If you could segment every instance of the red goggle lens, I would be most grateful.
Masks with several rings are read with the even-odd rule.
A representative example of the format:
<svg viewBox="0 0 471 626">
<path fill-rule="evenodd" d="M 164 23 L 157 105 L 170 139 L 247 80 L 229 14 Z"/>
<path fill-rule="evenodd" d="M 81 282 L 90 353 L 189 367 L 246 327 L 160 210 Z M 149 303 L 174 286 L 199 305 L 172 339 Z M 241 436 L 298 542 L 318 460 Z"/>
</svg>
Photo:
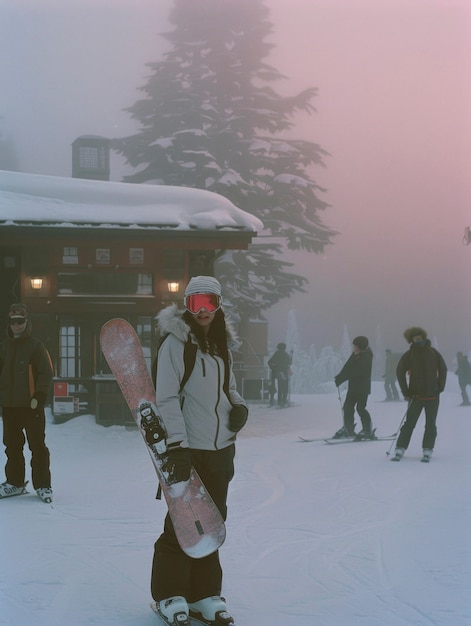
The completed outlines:
<svg viewBox="0 0 471 626">
<path fill-rule="evenodd" d="M 193 294 L 185 296 L 185 306 L 187 310 L 194 314 L 199 313 L 203 308 L 207 311 L 211 313 L 216 311 L 220 308 L 221 304 L 219 295 L 213 294 Z"/>
</svg>

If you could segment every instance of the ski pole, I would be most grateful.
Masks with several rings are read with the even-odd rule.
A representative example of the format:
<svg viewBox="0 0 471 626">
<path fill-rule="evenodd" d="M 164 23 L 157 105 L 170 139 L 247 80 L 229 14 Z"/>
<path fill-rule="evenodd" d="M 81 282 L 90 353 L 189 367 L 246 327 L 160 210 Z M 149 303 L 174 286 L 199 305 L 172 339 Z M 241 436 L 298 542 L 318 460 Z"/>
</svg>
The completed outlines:
<svg viewBox="0 0 471 626">
<path fill-rule="evenodd" d="M 338 386 L 337 389 L 338 393 L 338 397 L 340 405 L 341 412 L 342 418 L 342 423 L 344 426 L 344 418 L 343 405 L 341 396 L 340 391 L 340 386 Z"/>
<path fill-rule="evenodd" d="M 394 447 L 397 441 L 402 425 L 404 422 L 407 416 L 408 411 L 412 401 L 411 397 L 408 402 L 407 408 L 403 416 L 396 432 L 396 435 L 389 449 L 386 453 L 387 456 L 389 456 L 393 447 Z"/>
</svg>

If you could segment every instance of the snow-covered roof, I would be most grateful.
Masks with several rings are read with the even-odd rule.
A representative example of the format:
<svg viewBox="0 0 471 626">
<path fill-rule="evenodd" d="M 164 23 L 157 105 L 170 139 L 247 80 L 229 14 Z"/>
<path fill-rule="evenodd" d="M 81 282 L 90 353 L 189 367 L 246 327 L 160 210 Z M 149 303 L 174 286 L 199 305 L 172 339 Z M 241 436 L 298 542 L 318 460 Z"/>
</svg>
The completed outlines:
<svg viewBox="0 0 471 626">
<path fill-rule="evenodd" d="M 238 208 L 223 196 L 203 190 L 181 187 L 101 181 L 20 173 L 0 170 L 0 226 L 68 227 L 93 228 L 97 227 L 156 230 L 211 231 L 233 231 L 255 233 L 263 229 L 262 221 Z"/>
</svg>

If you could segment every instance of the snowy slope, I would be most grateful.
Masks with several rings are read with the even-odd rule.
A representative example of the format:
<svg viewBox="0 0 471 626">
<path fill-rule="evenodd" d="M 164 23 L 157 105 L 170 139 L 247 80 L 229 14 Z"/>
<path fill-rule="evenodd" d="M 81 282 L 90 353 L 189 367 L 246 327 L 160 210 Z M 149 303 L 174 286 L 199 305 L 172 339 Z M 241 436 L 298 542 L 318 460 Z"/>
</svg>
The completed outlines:
<svg viewBox="0 0 471 626">
<path fill-rule="evenodd" d="M 455 377 L 451 374 L 439 413 L 439 434 L 433 459 L 429 465 L 419 463 L 423 417 L 401 464 L 388 462 L 389 441 L 329 446 L 322 443 L 298 443 L 298 436 L 329 436 L 340 424 L 340 407 L 336 393 L 295 397 L 296 406 L 282 411 L 251 404 L 250 424 L 239 437 L 236 473 L 229 500 L 228 538 L 221 552 L 225 572 L 224 592 L 240 626 L 458 626 L 471 624 L 471 542 L 470 537 L 471 499 L 467 485 L 470 474 L 471 407 L 458 407 L 460 399 Z M 2 537 L 0 588 L 0 625 L 71 626 L 151 626 L 156 622 L 149 608 L 149 582 L 153 545 L 161 527 L 166 505 L 154 499 L 156 486 L 150 461 L 137 431 L 96 426 L 92 416 L 82 416 L 62 425 L 48 424 L 47 437 L 51 452 L 55 494 L 54 509 L 32 495 L 0 502 Z M 369 405 L 379 434 L 394 432 L 405 410 L 405 402 L 383 403 L 382 385 L 376 382 Z"/>
</svg>

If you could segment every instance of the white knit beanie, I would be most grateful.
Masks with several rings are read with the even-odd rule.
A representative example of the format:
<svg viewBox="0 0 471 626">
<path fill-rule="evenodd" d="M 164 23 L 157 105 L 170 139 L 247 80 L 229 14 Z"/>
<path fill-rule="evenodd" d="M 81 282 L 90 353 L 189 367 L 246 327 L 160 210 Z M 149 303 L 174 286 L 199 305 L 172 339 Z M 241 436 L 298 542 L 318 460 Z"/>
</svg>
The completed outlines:
<svg viewBox="0 0 471 626">
<path fill-rule="evenodd" d="M 215 294 L 221 297 L 222 290 L 221 286 L 217 279 L 213 277 L 209 276 L 198 276 L 190 279 L 190 280 L 185 290 L 185 296 L 194 294 L 203 293 L 208 293 Z"/>
</svg>

